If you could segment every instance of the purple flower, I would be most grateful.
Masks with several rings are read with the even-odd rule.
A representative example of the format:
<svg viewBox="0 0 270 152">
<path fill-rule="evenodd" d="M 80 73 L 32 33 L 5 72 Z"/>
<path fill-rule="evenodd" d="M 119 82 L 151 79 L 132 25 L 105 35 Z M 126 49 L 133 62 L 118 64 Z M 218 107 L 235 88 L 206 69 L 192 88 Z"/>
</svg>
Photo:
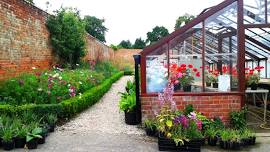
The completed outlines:
<svg viewBox="0 0 270 152">
<path fill-rule="evenodd" d="M 188 126 L 188 118 L 184 115 L 179 115 L 181 116 L 177 116 L 174 120 L 175 125 L 176 124 L 180 124 L 185 128 L 189 127 Z"/>
<path fill-rule="evenodd" d="M 163 89 L 163 93 L 159 93 L 158 97 L 159 101 L 159 103 L 161 106 L 166 105 L 170 105 L 172 109 L 176 109 L 175 108 L 176 105 L 174 100 L 173 99 L 173 94 L 174 92 L 173 85 L 168 84 L 168 86 L 167 87 Z"/>
<path fill-rule="evenodd" d="M 18 82 L 20 86 L 24 85 L 24 80 L 20 79 Z"/>
</svg>

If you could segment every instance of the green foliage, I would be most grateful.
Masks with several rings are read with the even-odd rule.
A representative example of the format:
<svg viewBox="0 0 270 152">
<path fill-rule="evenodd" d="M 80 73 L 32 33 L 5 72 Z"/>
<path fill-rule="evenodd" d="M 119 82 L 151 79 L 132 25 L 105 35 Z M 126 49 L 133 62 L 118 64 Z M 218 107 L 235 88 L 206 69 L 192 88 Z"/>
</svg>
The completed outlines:
<svg viewBox="0 0 270 152">
<path fill-rule="evenodd" d="M 33 0 L 24 0 L 27 2 L 33 5 L 34 5 L 34 4 Z"/>
<path fill-rule="evenodd" d="M 157 123 L 155 119 L 146 119 L 144 122 L 144 127 L 152 130 L 156 130 L 157 126 Z"/>
<path fill-rule="evenodd" d="M 206 128 L 205 135 L 206 136 L 212 138 L 216 137 L 218 132 L 219 131 L 215 128 L 210 126 L 207 130 Z"/>
<path fill-rule="evenodd" d="M 61 114 L 58 116 L 63 117 L 71 117 L 80 112 L 86 109 L 90 106 L 97 102 L 110 88 L 113 83 L 123 76 L 123 72 L 118 72 L 110 77 L 110 78 L 106 80 L 101 84 L 89 90 L 84 93 L 79 97 L 77 96 L 64 101 L 60 103 L 60 104 L 62 108 L 63 109 Z"/>
<path fill-rule="evenodd" d="M 109 31 L 108 30 L 103 24 L 105 21 L 104 19 L 100 19 L 95 17 L 96 16 L 85 16 L 83 20 L 84 20 L 85 24 L 85 30 L 91 35 L 96 38 L 100 41 L 102 42 L 106 42 L 105 37 L 105 32 Z"/>
<path fill-rule="evenodd" d="M 110 47 L 111 48 L 115 51 L 116 51 L 122 48 L 121 46 L 117 45 L 115 45 L 111 44 Z"/>
<path fill-rule="evenodd" d="M 134 81 L 128 80 L 125 88 L 126 88 L 127 93 L 131 94 L 131 93 L 136 91 L 136 86 Z"/>
<path fill-rule="evenodd" d="M 102 61 L 104 62 L 97 62 L 95 66 L 95 71 L 99 73 L 102 73 L 105 78 L 109 78 L 110 77 L 115 73 L 119 72 L 119 70 L 113 66 L 111 62 L 107 61 Z"/>
<path fill-rule="evenodd" d="M 83 22 L 80 17 L 79 13 L 77 10 L 60 8 L 60 10 L 56 11 L 56 15 L 54 16 L 49 16 L 48 20 L 47 21 L 47 26 L 50 32 L 50 37 L 51 43 L 53 47 L 54 52 L 56 53 L 61 60 L 62 63 L 68 63 L 72 65 L 73 66 L 80 61 L 80 57 L 83 57 L 85 54 L 84 49 L 85 51 L 85 43 L 86 45 L 85 36 L 85 26 Z"/>
<path fill-rule="evenodd" d="M 82 93 L 101 83 L 104 79 L 103 75 L 102 70 L 107 70 L 103 73 L 108 77 L 116 71 L 111 65 L 102 67 L 104 68 L 99 70 L 100 73 L 93 71 L 83 69 L 73 70 L 66 70 L 60 71 L 55 68 L 54 70 L 41 73 L 40 71 L 35 74 L 25 74 L 21 76 L 4 81 L 0 86 L 0 104 L 8 104 L 15 105 L 32 104 L 30 103 L 39 104 L 56 104 L 75 95 Z M 70 94 L 70 87 L 75 87 L 75 94 Z"/>
<path fill-rule="evenodd" d="M 187 14 L 184 15 L 177 18 L 179 19 L 176 20 L 175 29 L 177 29 L 186 24 L 195 18 L 195 16 Z"/>
<path fill-rule="evenodd" d="M 132 45 L 130 41 L 128 40 L 123 40 L 119 43 L 118 47 L 120 48 L 131 49 L 132 47 Z"/>
<path fill-rule="evenodd" d="M 192 104 L 189 104 L 185 106 L 184 113 L 186 116 L 190 114 L 190 113 L 194 111 L 194 109 Z"/>
<path fill-rule="evenodd" d="M 203 137 L 202 133 L 198 128 L 196 123 L 197 122 L 193 120 L 189 120 L 189 126 L 186 131 L 186 138 L 191 139 L 201 139 Z"/>
<path fill-rule="evenodd" d="M 231 130 L 224 129 L 224 131 L 223 129 L 220 133 L 220 136 L 222 141 L 229 141 L 231 137 L 230 138 Z"/>
<path fill-rule="evenodd" d="M 2 137 L 3 141 L 8 142 L 12 141 L 14 136 L 14 132 L 13 127 L 5 126 L 2 128 Z"/>
<path fill-rule="evenodd" d="M 217 130 L 222 129 L 226 128 L 225 127 L 224 124 L 220 118 L 219 117 L 215 117 L 214 119 L 210 124 L 211 127 L 217 129 Z"/>
<path fill-rule="evenodd" d="M 147 39 L 146 41 L 147 43 L 150 42 L 150 44 L 154 44 L 153 43 L 158 41 L 162 38 L 168 35 L 169 33 L 167 29 L 165 27 L 161 26 L 157 26 L 153 28 L 152 31 L 147 33 Z"/>
<path fill-rule="evenodd" d="M 53 114 L 49 114 L 46 118 L 46 122 L 49 124 L 55 124 L 57 121 L 57 116 Z"/>
<path fill-rule="evenodd" d="M 244 107 L 242 110 L 238 111 L 234 111 L 230 113 L 230 122 L 233 128 L 238 129 L 242 129 L 246 128 L 247 123 L 246 122 L 246 117 L 247 109 Z"/>
<path fill-rule="evenodd" d="M 41 134 L 42 132 L 42 128 L 38 127 L 32 129 L 31 127 L 32 131 L 28 132 L 26 137 L 26 141 L 28 142 L 34 139 L 38 138 L 42 138 Z"/>
<path fill-rule="evenodd" d="M 134 49 L 142 49 L 146 46 L 146 42 L 142 39 L 141 38 L 137 38 L 135 41 L 135 42 L 132 47 Z"/>
<path fill-rule="evenodd" d="M 136 94 L 135 92 L 131 92 L 130 94 L 126 96 L 122 96 L 120 101 L 119 104 L 120 110 L 127 112 L 134 111 L 134 110 L 136 106 Z"/>
</svg>

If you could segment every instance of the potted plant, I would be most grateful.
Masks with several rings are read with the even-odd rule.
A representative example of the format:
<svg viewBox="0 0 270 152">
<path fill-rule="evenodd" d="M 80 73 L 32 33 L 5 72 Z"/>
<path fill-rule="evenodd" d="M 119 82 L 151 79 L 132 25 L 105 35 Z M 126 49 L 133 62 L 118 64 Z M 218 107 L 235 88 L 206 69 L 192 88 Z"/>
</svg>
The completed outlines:
<svg viewBox="0 0 270 152">
<path fill-rule="evenodd" d="M 230 147 L 229 141 L 231 137 L 230 136 L 230 131 L 229 131 L 226 129 L 225 129 L 221 131 L 220 134 L 220 147 L 223 149 L 229 149 Z"/>
<path fill-rule="evenodd" d="M 209 74 L 207 74 L 205 78 L 207 79 L 205 79 L 206 85 L 206 87 L 211 87 L 211 83 L 212 84 L 211 78 Z"/>
<path fill-rule="evenodd" d="M 216 146 L 218 140 L 217 135 L 217 130 L 213 127 L 210 126 L 205 132 L 206 138 L 207 136 L 208 144 L 211 146 Z"/>
<path fill-rule="evenodd" d="M 47 121 L 48 127 L 49 132 L 54 132 L 57 120 L 57 116 L 53 114 L 49 114 L 47 117 Z"/>
<path fill-rule="evenodd" d="M 240 150 L 241 143 L 240 140 L 240 135 L 239 131 L 235 130 L 233 130 L 232 129 L 231 133 L 230 137 L 231 135 L 230 144 L 230 149 L 235 150 Z"/>
<path fill-rule="evenodd" d="M 14 149 L 15 145 L 13 138 L 14 136 L 13 137 L 14 133 L 13 135 L 14 131 L 13 128 L 10 126 L 6 127 L 8 126 L 4 126 L 2 129 L 2 145 L 4 150 L 10 150 Z"/>
<path fill-rule="evenodd" d="M 218 77 L 219 73 L 218 70 L 212 70 L 214 71 L 210 71 L 209 74 L 209 78 L 213 86 L 213 88 L 218 88 Z"/>
<path fill-rule="evenodd" d="M 26 139 L 27 133 L 28 132 L 27 127 L 23 125 L 20 121 L 16 121 L 12 124 L 14 124 L 14 127 L 16 131 L 15 132 L 15 139 L 14 137 L 15 147 L 18 148 L 22 148 L 24 147 L 26 143 Z"/>
<path fill-rule="evenodd" d="M 40 135 L 42 132 L 42 128 L 38 127 L 35 127 L 33 130 L 27 133 L 26 141 L 26 145 L 28 149 L 36 149 L 38 145 L 38 139 L 42 138 L 42 136 Z"/>
<path fill-rule="evenodd" d="M 38 144 L 44 144 L 46 142 L 46 138 L 48 131 L 48 129 L 44 127 L 40 128 L 42 129 L 42 133 L 41 131 L 40 136 L 43 138 L 38 138 Z"/>
<path fill-rule="evenodd" d="M 251 90 L 257 90 L 258 85 L 260 78 L 260 74 L 259 72 L 265 67 L 259 66 L 258 66 L 253 69 L 246 68 L 245 71 L 245 75 L 247 83 L 247 85 L 251 87 Z"/>
<path fill-rule="evenodd" d="M 125 113 L 125 120 L 126 124 L 133 125 L 139 124 L 138 123 L 136 119 L 136 96 L 135 92 L 131 92 L 131 93 L 132 94 L 128 95 L 123 96 L 123 94 L 119 103 L 120 110 L 124 111 Z"/>
<path fill-rule="evenodd" d="M 135 91 L 135 86 L 134 82 L 133 82 L 130 80 L 128 80 L 125 88 L 126 89 L 126 93 L 127 91 L 128 93 L 132 91 Z"/>
<path fill-rule="evenodd" d="M 157 136 L 157 125 L 155 120 L 153 119 L 147 119 L 144 121 L 144 125 L 146 133 L 148 136 Z"/>
<path fill-rule="evenodd" d="M 190 92 L 191 90 L 191 86 L 194 82 L 194 77 L 200 77 L 200 73 L 197 68 L 194 68 L 193 65 L 189 64 L 188 66 L 185 64 L 181 64 L 179 68 L 176 64 L 172 64 L 170 69 L 173 71 L 170 76 L 170 83 L 175 85 L 180 84 L 180 85 L 183 89 L 184 92 Z"/>
</svg>

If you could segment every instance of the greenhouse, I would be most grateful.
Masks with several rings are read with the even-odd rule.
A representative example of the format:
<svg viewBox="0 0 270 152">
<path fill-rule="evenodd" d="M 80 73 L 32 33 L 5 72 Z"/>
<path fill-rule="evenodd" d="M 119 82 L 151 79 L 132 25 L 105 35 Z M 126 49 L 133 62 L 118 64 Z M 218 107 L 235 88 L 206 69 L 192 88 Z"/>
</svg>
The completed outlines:
<svg viewBox="0 0 270 152">
<path fill-rule="evenodd" d="M 259 85 L 270 77 L 270 0 L 227 0 L 218 5 L 205 9 L 195 19 L 154 44 L 147 47 L 141 52 L 141 100 L 143 117 L 152 117 L 156 108 L 155 103 L 158 93 L 162 91 L 169 82 L 174 84 L 174 94 L 178 108 L 182 108 L 187 104 L 193 104 L 198 109 L 209 117 L 220 116 L 224 117 L 225 122 L 228 118 L 228 113 L 232 110 L 240 109 L 245 103 L 245 99 L 246 89 L 250 89 L 255 90 L 253 85 Z M 259 83 L 255 83 L 254 81 L 259 79 Z"/>
</svg>

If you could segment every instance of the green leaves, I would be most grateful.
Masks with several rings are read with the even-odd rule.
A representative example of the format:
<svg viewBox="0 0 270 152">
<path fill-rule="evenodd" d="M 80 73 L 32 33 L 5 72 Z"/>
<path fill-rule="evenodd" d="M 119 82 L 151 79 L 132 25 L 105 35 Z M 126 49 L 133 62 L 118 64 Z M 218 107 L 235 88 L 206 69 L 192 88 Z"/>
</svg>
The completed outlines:
<svg viewBox="0 0 270 152">
<path fill-rule="evenodd" d="M 130 112 L 128 111 L 133 111 L 135 109 L 136 105 L 136 96 L 135 92 L 132 92 L 131 94 L 125 97 L 122 97 L 119 103 L 120 110 Z"/>
<path fill-rule="evenodd" d="M 80 17 L 78 11 L 70 9 L 66 9 L 60 8 L 62 9 L 58 10 L 56 16 L 50 16 L 47 21 L 47 26 L 50 32 L 50 38 L 53 48 L 54 52 L 59 56 L 63 63 L 68 63 L 72 65 L 78 64 L 81 56 L 82 58 L 85 54 L 84 49 L 85 51 L 85 43 L 86 45 L 85 36 L 85 26 Z"/>
<path fill-rule="evenodd" d="M 42 132 L 42 128 L 38 127 L 36 128 L 35 128 L 30 132 L 28 133 L 26 137 L 26 141 L 28 142 L 36 138 L 42 138 L 41 134 Z"/>
<path fill-rule="evenodd" d="M 168 35 L 169 33 L 167 29 L 165 27 L 161 26 L 157 26 L 155 27 L 154 27 L 152 31 L 147 33 L 147 38 L 146 42 L 148 43 L 149 41 L 150 43 L 151 44 L 158 41 L 162 38 Z"/>
<path fill-rule="evenodd" d="M 100 41 L 102 42 L 106 42 L 105 37 L 105 32 L 106 32 L 109 30 L 102 24 L 106 21 L 104 19 L 100 19 L 95 17 L 96 16 L 85 16 L 83 20 L 85 24 L 85 30 L 92 36 L 96 38 Z"/>
</svg>

